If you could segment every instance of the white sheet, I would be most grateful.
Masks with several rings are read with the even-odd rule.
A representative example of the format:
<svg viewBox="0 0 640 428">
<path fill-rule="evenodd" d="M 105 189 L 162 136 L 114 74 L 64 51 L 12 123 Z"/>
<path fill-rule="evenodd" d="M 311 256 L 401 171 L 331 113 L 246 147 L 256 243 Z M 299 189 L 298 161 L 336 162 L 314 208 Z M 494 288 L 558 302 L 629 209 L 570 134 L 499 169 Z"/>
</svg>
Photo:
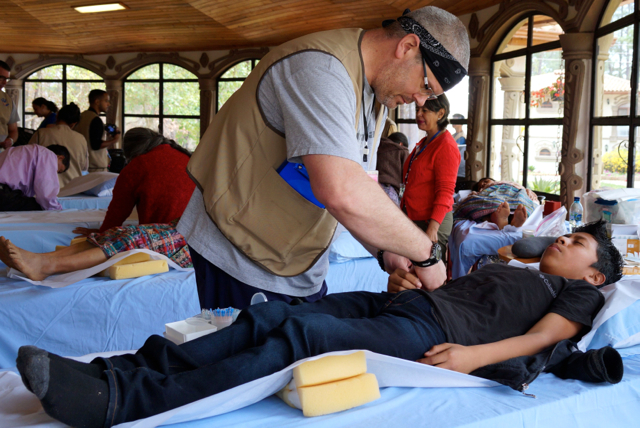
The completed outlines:
<svg viewBox="0 0 640 428">
<path fill-rule="evenodd" d="M 194 268 L 183 268 L 164 255 L 145 249 L 139 249 L 120 253 L 110 258 L 105 262 L 94 267 L 65 274 L 52 275 L 41 281 L 34 281 L 27 278 L 18 270 L 10 268 L 7 273 L 7 277 L 26 281 L 32 284 L 37 285 L 46 286 L 52 288 L 61 288 L 75 283 L 92 276 L 113 265 L 118 261 L 123 259 L 133 254 L 142 252 L 150 255 L 152 260 L 164 260 L 174 269 L 181 271 L 188 271 Z"/>
<path fill-rule="evenodd" d="M 77 177 L 67 183 L 64 188 L 60 190 L 58 197 L 62 197 L 74 195 L 87 191 L 105 182 L 118 177 L 118 174 L 109 172 L 94 172 L 83 176 Z"/>
<path fill-rule="evenodd" d="M 154 416 L 140 420 L 117 425 L 119 427 L 149 428 L 164 424 L 190 421 L 226 413 L 248 406 L 276 393 L 291 380 L 293 368 L 305 361 L 317 359 L 327 355 L 342 355 L 354 352 L 354 350 L 329 353 L 299 361 L 276 373 L 223 392 Z M 496 382 L 419 363 L 378 354 L 364 350 L 367 358 L 368 372 L 376 375 L 380 387 L 487 387 L 500 386 Z M 12 372 L 1 372 L 0 377 L 0 428 L 7 428 L 31 426 L 54 427 L 65 426 L 54 421 L 45 414 L 35 396 L 27 391 L 17 374 Z M 87 362 L 101 354 L 94 354 L 81 359 Z"/>
</svg>

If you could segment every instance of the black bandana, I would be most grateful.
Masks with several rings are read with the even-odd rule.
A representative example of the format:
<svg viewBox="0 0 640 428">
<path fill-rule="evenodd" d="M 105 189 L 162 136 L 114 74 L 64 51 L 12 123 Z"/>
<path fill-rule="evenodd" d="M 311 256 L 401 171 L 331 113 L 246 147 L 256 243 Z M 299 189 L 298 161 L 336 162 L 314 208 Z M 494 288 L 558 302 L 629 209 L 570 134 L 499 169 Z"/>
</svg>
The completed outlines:
<svg viewBox="0 0 640 428">
<path fill-rule="evenodd" d="M 423 57 L 430 69 L 433 73 L 443 90 L 447 91 L 459 83 L 467 74 L 467 70 L 449 53 L 447 49 L 424 28 L 418 22 L 407 16 L 401 16 L 397 20 L 403 29 L 408 33 L 417 35 L 420 40 L 420 49 Z M 389 25 L 392 21 L 384 21 L 383 26 Z"/>
</svg>

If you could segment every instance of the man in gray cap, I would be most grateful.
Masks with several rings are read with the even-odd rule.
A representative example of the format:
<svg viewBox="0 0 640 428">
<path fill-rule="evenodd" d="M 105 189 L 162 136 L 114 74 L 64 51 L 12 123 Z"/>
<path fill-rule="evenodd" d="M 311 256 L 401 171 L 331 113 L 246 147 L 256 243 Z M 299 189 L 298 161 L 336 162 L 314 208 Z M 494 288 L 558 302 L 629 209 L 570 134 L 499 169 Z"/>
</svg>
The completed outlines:
<svg viewBox="0 0 640 428">
<path fill-rule="evenodd" d="M 381 267 L 389 273 L 397 269 L 414 270 L 426 289 L 438 288 L 445 280 L 445 269 L 440 259 L 440 250 L 390 200 L 366 172 L 376 170 L 376 154 L 387 111 L 401 104 L 431 100 L 457 84 L 468 73 L 469 41 L 465 26 L 452 14 L 434 7 L 425 7 L 383 24 L 384 28 L 371 30 L 345 29 L 312 34 L 290 41 L 268 52 L 234 96 L 218 112 L 191 159 L 187 170 L 198 185 L 177 229 L 187 238 L 195 268 L 201 307 L 210 308 L 233 306 L 244 309 L 255 292 L 264 292 L 269 300 L 317 300 L 328 292 L 324 279 L 328 270 L 328 248 L 334 238 L 337 221 L 346 227 L 369 251 L 378 256 Z"/>
</svg>

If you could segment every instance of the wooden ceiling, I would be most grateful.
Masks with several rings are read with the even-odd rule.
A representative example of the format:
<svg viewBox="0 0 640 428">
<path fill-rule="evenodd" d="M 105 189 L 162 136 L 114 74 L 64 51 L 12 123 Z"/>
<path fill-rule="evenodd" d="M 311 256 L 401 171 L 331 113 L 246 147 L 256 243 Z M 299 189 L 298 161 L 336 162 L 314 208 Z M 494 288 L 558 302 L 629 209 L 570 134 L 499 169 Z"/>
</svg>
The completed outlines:
<svg viewBox="0 0 640 428">
<path fill-rule="evenodd" d="M 122 0 L 129 10 L 81 15 L 72 6 L 107 3 L 111 0 L 0 0 L 0 26 L 2 33 L 0 40 L 0 53 L 67 53 L 88 54 L 130 52 L 213 50 L 252 47 L 273 46 L 301 35 L 322 30 L 348 27 L 377 28 L 383 20 L 399 16 L 405 8 L 415 9 L 427 5 L 439 6 L 459 16 L 499 4 L 500 0 L 255 0 Z"/>
</svg>

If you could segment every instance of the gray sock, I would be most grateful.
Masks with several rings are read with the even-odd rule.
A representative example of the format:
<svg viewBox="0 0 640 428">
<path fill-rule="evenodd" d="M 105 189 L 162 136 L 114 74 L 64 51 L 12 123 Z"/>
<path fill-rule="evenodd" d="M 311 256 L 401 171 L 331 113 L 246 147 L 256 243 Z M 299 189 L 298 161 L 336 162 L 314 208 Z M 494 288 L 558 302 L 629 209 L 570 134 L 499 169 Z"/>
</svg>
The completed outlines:
<svg viewBox="0 0 640 428">
<path fill-rule="evenodd" d="M 17 367 L 20 372 L 23 381 L 28 390 L 35 394 L 38 399 L 42 399 L 46 394 L 49 386 L 50 373 L 49 372 L 50 360 L 46 355 L 46 351 L 38 352 L 32 352 L 32 350 L 28 350 L 19 355 L 17 362 Z"/>
</svg>

